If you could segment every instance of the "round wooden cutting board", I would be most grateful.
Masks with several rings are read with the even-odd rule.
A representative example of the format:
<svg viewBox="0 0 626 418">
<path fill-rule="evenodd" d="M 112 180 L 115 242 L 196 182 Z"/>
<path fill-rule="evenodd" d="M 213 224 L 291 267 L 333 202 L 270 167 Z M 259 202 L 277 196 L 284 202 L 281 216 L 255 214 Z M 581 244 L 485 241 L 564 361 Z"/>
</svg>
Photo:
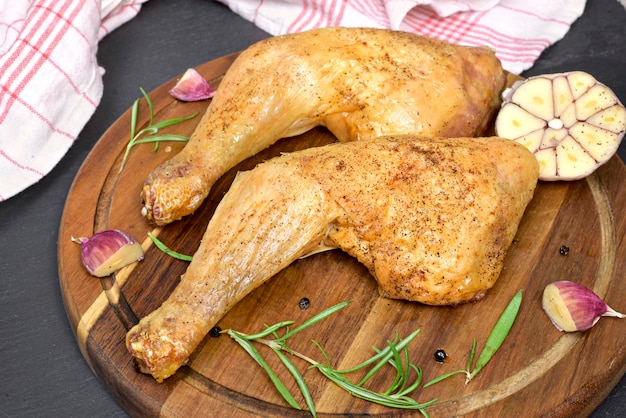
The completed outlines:
<svg viewBox="0 0 626 418">
<path fill-rule="evenodd" d="M 501 312 L 518 290 L 524 291 L 520 313 L 507 339 L 488 365 L 468 385 L 460 374 L 425 389 L 421 387 L 411 395 L 421 403 L 438 397 L 438 401 L 427 409 L 432 417 L 462 416 L 491 417 L 497 416 L 564 417 L 587 415 L 607 396 L 626 370 L 626 321 L 605 317 L 588 332 L 565 334 L 557 331 L 541 309 L 541 293 L 549 282 L 566 279 L 591 287 L 615 309 L 626 312 L 626 195 L 624 191 L 626 169 L 617 156 L 587 179 L 573 182 L 541 182 L 525 214 L 499 280 L 481 301 L 456 307 L 436 307 L 380 298 L 374 278 L 354 259 L 337 250 L 299 260 L 246 297 L 221 320 L 218 326 L 248 333 L 260 332 L 265 325 L 292 319 L 298 324 L 324 309 L 344 301 L 353 301 L 346 308 L 289 340 L 291 348 L 319 361 L 325 360 L 310 339 L 318 340 L 336 368 L 348 368 L 374 355 L 372 346 L 382 347 L 397 334 L 403 338 L 418 328 L 422 331 L 409 346 L 411 361 L 423 369 L 423 383 L 447 372 L 465 368 L 474 338 L 479 352 Z M 132 416 L 264 416 L 307 415 L 309 411 L 297 411 L 286 404 L 259 366 L 229 336 L 207 337 L 186 365 L 162 384 L 136 370 L 124 343 L 126 331 L 140 318 L 157 308 L 175 287 L 188 263 L 169 257 L 152 245 L 147 233 L 152 232 L 175 251 L 193 255 L 211 215 L 238 170 L 250 169 L 258 162 L 287 151 L 333 142 L 333 136 L 319 128 L 295 138 L 283 140 L 227 173 L 213 188 L 209 197 L 198 212 L 161 229 L 153 229 L 141 215 L 140 190 L 149 171 L 181 149 L 181 143 L 162 143 L 155 152 L 151 144 L 134 146 L 121 174 L 120 167 L 130 128 L 130 109 L 99 140 L 79 171 L 68 196 L 60 227 L 58 250 L 60 284 L 67 311 L 83 355 L 108 390 Z M 86 236 L 111 227 L 129 232 L 144 243 L 145 259 L 103 280 L 90 276 L 81 264 L 79 246 L 70 238 Z M 390 416 L 419 414 L 375 405 L 350 396 L 298 359 L 293 359 L 309 385 L 319 416 L 354 415 Z M 176 81 L 172 80 L 150 93 L 157 121 L 203 112 L 209 102 L 179 103 L 167 93 Z M 228 56 L 202 65 L 197 70 L 215 86 L 235 58 Z M 269 350 L 261 345 L 260 352 L 296 396 L 301 405 L 305 405 L 292 379 Z M 396 375 L 390 367 L 371 383 L 373 389 L 382 390 Z M 178 134 L 190 135 L 201 116 L 167 129 Z M 140 102 L 138 127 L 146 126 L 150 115 L 144 99 Z M 444 349 L 449 358 L 442 364 L 435 361 L 435 350 Z M 299 302 L 304 296 L 311 301 L 307 310 L 300 309 Z M 570 248 L 565 256 L 560 253 L 563 246 Z"/>
</svg>

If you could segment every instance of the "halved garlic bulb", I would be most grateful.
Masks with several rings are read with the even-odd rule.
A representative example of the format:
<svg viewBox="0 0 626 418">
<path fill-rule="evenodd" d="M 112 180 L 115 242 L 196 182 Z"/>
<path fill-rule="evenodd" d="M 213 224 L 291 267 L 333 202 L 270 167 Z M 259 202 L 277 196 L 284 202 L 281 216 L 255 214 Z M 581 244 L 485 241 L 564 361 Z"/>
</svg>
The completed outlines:
<svg viewBox="0 0 626 418">
<path fill-rule="evenodd" d="M 535 76 L 516 83 L 505 92 L 502 106 L 496 118 L 495 131 L 497 136 L 517 141 L 534 153 L 538 161 L 541 180 L 574 180 L 586 177 L 607 161 L 616 153 L 626 130 L 626 110 L 612 90 L 585 72 L 577 71 L 565 73 Z"/>
<path fill-rule="evenodd" d="M 168 92 L 174 97 L 182 101 L 198 101 L 207 99 L 213 97 L 216 91 L 209 85 L 208 81 L 201 76 L 195 69 L 189 68 L 177 82 L 173 88 Z"/>
<path fill-rule="evenodd" d="M 142 260 L 144 256 L 143 249 L 137 240 L 129 234 L 123 231 L 116 229 L 99 231 L 90 238 L 73 238 L 71 239 L 81 245 L 81 258 L 84 265 L 90 274 L 97 277 L 105 277 L 118 270 L 136 261 Z"/>
<path fill-rule="evenodd" d="M 557 281 L 546 286 L 543 293 L 542 304 L 543 309 L 557 329 L 567 332 L 582 331 L 588 330 L 597 323 L 601 316 L 609 316 L 621 318 L 626 317 L 626 315 L 617 312 L 611 308 L 596 294 L 591 290 L 579 284 L 569 281 Z"/>
</svg>

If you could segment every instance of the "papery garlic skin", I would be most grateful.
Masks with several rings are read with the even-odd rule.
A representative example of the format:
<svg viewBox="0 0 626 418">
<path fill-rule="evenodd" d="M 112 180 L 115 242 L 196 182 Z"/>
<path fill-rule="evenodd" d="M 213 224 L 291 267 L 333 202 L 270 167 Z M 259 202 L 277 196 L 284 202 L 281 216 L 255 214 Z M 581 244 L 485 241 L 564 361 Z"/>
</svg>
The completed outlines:
<svg viewBox="0 0 626 418">
<path fill-rule="evenodd" d="M 210 87 L 209 83 L 194 69 L 190 67 L 183 75 L 169 92 L 175 98 L 182 101 L 198 101 L 208 99 L 214 96 L 216 91 Z"/>
<path fill-rule="evenodd" d="M 579 284 L 569 281 L 557 281 L 546 286 L 543 293 L 542 302 L 543 309 L 554 325 L 558 329 L 565 332 L 586 331 L 595 325 L 602 316 L 611 316 L 621 318 L 626 317 L 625 315 L 615 311 L 611 308 L 596 294 L 591 290 Z"/>
<path fill-rule="evenodd" d="M 495 129 L 497 136 L 517 141 L 534 153 L 539 163 L 541 180 L 574 180 L 586 177 L 607 161 L 616 153 L 626 131 L 626 110 L 613 91 L 590 75 L 581 71 L 535 76 L 516 83 L 503 94 L 503 104 L 496 118 Z"/>
<path fill-rule="evenodd" d="M 144 257 L 143 249 L 137 240 L 129 234 L 123 231 L 115 229 L 101 231 L 88 238 L 71 238 L 81 244 L 81 258 L 85 267 L 90 274 L 97 277 L 105 277 L 122 268 L 134 262 L 142 260 Z"/>
</svg>

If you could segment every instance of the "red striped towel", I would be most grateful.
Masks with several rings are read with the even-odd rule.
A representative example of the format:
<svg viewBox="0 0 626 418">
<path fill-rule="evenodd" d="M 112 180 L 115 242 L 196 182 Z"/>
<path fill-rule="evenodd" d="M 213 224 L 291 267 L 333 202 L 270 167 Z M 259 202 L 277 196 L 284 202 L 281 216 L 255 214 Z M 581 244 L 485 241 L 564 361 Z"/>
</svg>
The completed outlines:
<svg viewBox="0 0 626 418">
<path fill-rule="evenodd" d="M 52 169 L 65 154 L 95 110 L 102 96 L 102 70 L 96 62 L 97 42 L 108 33 L 136 15 L 143 0 L 0 0 L 0 201 L 7 199 L 38 181 Z"/>
<path fill-rule="evenodd" d="M 297 32 L 326 26 L 371 27 L 388 28 L 412 32 L 464 45 L 487 45 L 493 48 L 507 70 L 517 74 L 531 67 L 543 50 L 564 36 L 573 22 L 582 14 L 586 0 L 282 0 L 220 0 L 241 16 L 273 35 Z"/>
</svg>

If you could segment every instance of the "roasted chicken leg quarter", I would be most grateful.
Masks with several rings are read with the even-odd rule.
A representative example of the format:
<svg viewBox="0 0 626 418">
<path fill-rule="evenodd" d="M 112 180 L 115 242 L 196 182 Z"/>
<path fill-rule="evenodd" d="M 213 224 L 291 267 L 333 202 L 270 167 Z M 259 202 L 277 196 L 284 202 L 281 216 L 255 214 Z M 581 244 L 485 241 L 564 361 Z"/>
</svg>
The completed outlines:
<svg viewBox="0 0 626 418">
<path fill-rule="evenodd" d="M 209 331 L 234 304 L 296 259 L 320 251 L 338 248 L 355 257 L 366 266 L 377 281 L 382 296 L 436 305 L 453 305 L 481 298 L 499 276 L 505 257 L 526 207 L 533 195 L 538 176 L 538 162 L 528 150 L 515 142 L 497 138 L 423 138 L 411 136 L 395 136 L 372 140 L 333 144 L 292 153 L 268 161 L 247 172 L 240 173 L 216 209 L 199 246 L 181 281 L 167 300 L 127 333 L 126 345 L 142 370 L 160 381 L 176 372 Z"/>
<path fill-rule="evenodd" d="M 450 137 L 479 136 L 500 104 L 500 96 L 505 84 L 505 74 L 493 51 L 487 48 L 462 47 L 404 32 L 376 29 L 348 28 L 325 28 L 267 39 L 252 46 L 242 53 L 229 68 L 207 110 L 184 149 L 177 155 L 154 170 L 147 178 L 142 192 L 143 212 L 150 221 L 159 225 L 167 224 L 195 211 L 205 198 L 215 181 L 229 169 L 280 139 L 300 134 L 316 126 L 325 126 L 341 141 L 366 140 L 384 135 L 403 134 Z"/>
</svg>

